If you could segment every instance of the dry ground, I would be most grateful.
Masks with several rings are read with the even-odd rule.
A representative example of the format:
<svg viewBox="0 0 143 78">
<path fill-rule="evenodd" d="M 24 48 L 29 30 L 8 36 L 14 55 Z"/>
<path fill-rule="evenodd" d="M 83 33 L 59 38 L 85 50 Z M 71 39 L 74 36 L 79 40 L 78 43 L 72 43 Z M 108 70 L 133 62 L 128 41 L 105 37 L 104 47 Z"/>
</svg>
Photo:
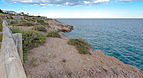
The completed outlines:
<svg viewBox="0 0 143 78">
<path fill-rule="evenodd" d="M 32 77 L 33 78 L 143 78 L 143 72 L 142 72 L 138 69 L 132 66 L 126 65 L 121 62 L 115 58 L 113 57 L 105 56 L 102 52 L 98 50 L 94 51 L 91 50 L 91 54 L 93 55 L 82 55 L 78 53 L 74 46 L 71 46 L 67 44 L 67 39 L 55 38 L 53 38 L 49 37 L 48 39 L 47 37 L 47 42 L 42 46 L 37 47 L 39 48 L 33 48 L 35 49 L 31 50 L 31 53 L 29 53 L 27 62 L 24 64 L 26 69 L 30 74 Z"/>
</svg>

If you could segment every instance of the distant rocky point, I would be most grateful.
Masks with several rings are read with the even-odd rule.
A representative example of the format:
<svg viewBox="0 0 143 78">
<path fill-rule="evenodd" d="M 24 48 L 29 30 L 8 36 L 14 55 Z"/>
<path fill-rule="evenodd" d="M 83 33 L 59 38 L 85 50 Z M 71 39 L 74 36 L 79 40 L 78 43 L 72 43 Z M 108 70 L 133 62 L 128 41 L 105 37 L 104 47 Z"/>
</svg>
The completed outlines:
<svg viewBox="0 0 143 78">
<path fill-rule="evenodd" d="M 60 22 L 55 19 L 50 19 L 46 17 L 40 16 L 33 16 L 25 14 L 22 12 L 23 13 L 18 13 L 14 11 L 3 11 L 2 15 L 1 13 L 0 16 L 0 21 L 1 23 L 3 19 L 7 20 L 7 22 L 11 25 L 15 25 L 16 26 L 21 23 L 25 23 L 25 25 L 21 26 L 24 28 L 26 25 L 26 23 L 30 23 L 29 24 L 31 23 L 31 26 L 28 26 L 31 28 L 35 26 L 36 25 L 40 25 L 40 24 L 45 26 L 47 30 L 52 31 L 65 32 L 69 32 L 73 30 L 73 26 L 65 24 L 64 24 Z"/>
<path fill-rule="evenodd" d="M 62 23 L 56 20 L 45 20 L 47 24 L 48 22 L 49 26 L 49 30 L 53 30 L 63 32 L 69 32 L 73 30 L 73 26 L 65 24 Z"/>
</svg>

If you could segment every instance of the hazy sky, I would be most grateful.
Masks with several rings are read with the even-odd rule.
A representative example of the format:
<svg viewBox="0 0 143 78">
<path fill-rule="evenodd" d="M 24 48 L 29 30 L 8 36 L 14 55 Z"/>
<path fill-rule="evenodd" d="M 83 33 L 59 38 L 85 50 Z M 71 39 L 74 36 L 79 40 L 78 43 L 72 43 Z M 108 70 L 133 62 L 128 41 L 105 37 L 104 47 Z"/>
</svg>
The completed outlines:
<svg viewBox="0 0 143 78">
<path fill-rule="evenodd" d="M 32 15 L 37 15 L 46 16 L 50 18 L 143 18 L 143 0 L 0 0 L 0 9 L 5 10 L 12 10 L 12 11 L 28 13 Z"/>
</svg>

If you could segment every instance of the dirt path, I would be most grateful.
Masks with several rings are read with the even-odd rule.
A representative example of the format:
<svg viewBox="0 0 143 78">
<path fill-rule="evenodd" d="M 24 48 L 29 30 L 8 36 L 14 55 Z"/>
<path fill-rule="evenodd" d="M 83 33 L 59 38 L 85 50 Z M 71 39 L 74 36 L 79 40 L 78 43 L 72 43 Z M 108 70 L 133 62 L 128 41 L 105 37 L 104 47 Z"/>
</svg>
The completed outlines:
<svg viewBox="0 0 143 78">
<path fill-rule="evenodd" d="M 32 77 L 33 78 L 143 78 L 143 73 L 138 69 L 132 66 L 126 65 L 121 62 L 115 58 L 107 56 L 105 56 L 102 52 L 97 50 L 97 51 L 92 52 L 92 55 L 83 55 L 79 54 L 75 48 L 76 47 L 71 46 L 67 44 L 67 40 L 58 38 L 47 38 L 47 42 L 44 45 L 37 48 L 35 48 L 29 53 L 27 62 L 25 63 L 25 67 L 27 71 L 29 71 Z"/>
</svg>

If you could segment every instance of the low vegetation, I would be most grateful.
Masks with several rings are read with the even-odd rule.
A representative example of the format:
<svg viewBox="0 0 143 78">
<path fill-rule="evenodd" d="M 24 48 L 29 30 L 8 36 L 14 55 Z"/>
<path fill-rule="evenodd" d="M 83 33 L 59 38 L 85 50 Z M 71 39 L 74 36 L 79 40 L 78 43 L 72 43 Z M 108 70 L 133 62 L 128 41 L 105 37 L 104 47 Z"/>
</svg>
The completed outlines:
<svg viewBox="0 0 143 78">
<path fill-rule="evenodd" d="M 37 23 L 43 25 L 45 25 L 48 24 L 44 22 L 44 20 L 37 20 Z"/>
<path fill-rule="evenodd" d="M 58 32 L 56 31 L 49 31 L 51 32 L 47 32 L 46 36 L 49 37 L 56 37 L 60 38 L 60 36 Z"/>
<path fill-rule="evenodd" d="M 23 43 L 24 59 L 25 62 L 27 57 L 27 52 L 32 49 L 39 46 L 41 44 L 45 42 L 46 41 L 46 37 L 44 35 L 37 31 L 31 30 L 25 31 L 17 29 L 12 29 L 12 32 L 15 33 L 22 33 Z"/>
<path fill-rule="evenodd" d="M 22 21 L 18 24 L 16 25 L 19 26 L 33 26 L 33 24 L 29 22 L 23 21 Z"/>
<path fill-rule="evenodd" d="M 43 59 L 43 62 L 46 63 L 48 62 L 48 59 L 44 58 L 46 59 Z"/>
<path fill-rule="evenodd" d="M 25 19 L 25 20 L 18 22 L 13 21 L 9 24 L 11 25 L 22 26 L 29 26 L 40 25 L 45 26 L 43 25 L 48 25 L 48 23 L 45 23 L 44 20 L 40 19 Z M 10 18 L 9 17 L 9 19 L 10 19 Z"/>
<path fill-rule="evenodd" d="M 1 33 L 0 35 L 0 42 L 2 42 L 3 34 Z M 2 23 L 0 23 L 0 33 L 1 31 L 2 33 Z"/>
<path fill-rule="evenodd" d="M 58 56 L 54 55 L 53 58 L 54 59 Z"/>
<path fill-rule="evenodd" d="M 39 25 L 41 26 L 34 26 L 33 28 L 34 30 L 46 32 L 47 30 L 45 26 Z"/>
<path fill-rule="evenodd" d="M 3 36 L 3 34 L 0 34 L 0 49 L 1 47 Z"/>
<path fill-rule="evenodd" d="M 9 24 L 9 25 L 13 25 L 17 24 L 17 22 L 13 21 L 12 20 Z"/>
<path fill-rule="evenodd" d="M 36 21 L 35 19 L 27 19 L 27 21 L 33 22 L 37 22 Z"/>
<path fill-rule="evenodd" d="M 30 63 L 32 66 L 36 60 L 33 56 Z"/>
<path fill-rule="evenodd" d="M 90 45 L 84 40 L 82 39 L 69 39 L 68 44 L 71 45 L 75 46 L 77 50 L 78 50 L 80 54 L 89 54 Z"/>
<path fill-rule="evenodd" d="M 10 30 L 13 32 L 11 33 L 22 33 L 23 30 L 18 29 L 14 28 Z"/>
<path fill-rule="evenodd" d="M 0 32 L 2 32 L 2 23 L 0 23 Z"/>
<path fill-rule="evenodd" d="M 0 42 L 2 42 L 3 34 L 0 34 Z"/>
<path fill-rule="evenodd" d="M 118 75 L 118 72 L 116 71 L 112 68 L 111 69 L 114 74 Z"/>
</svg>

